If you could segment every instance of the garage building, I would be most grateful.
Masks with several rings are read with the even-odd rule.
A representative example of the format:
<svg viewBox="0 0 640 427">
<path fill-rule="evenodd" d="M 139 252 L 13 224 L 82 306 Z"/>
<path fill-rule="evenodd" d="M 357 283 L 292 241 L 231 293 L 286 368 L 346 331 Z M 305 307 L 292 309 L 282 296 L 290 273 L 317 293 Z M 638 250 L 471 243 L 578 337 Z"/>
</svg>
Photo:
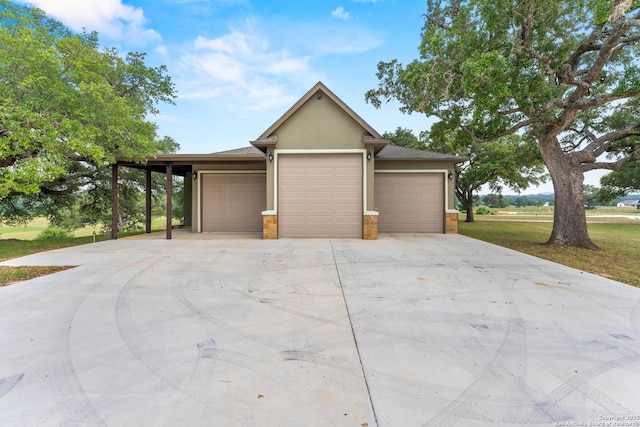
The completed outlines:
<svg viewBox="0 0 640 427">
<path fill-rule="evenodd" d="M 262 232 L 265 239 L 297 237 L 326 237 L 376 239 L 379 233 L 457 233 L 457 213 L 454 204 L 454 165 L 467 160 L 460 157 L 389 145 L 387 141 L 320 81 L 248 147 L 218 153 L 199 155 L 159 155 L 141 166 L 120 158 L 114 169 L 116 175 L 118 166 L 138 167 L 185 177 L 185 223 L 194 232 Z"/>
</svg>

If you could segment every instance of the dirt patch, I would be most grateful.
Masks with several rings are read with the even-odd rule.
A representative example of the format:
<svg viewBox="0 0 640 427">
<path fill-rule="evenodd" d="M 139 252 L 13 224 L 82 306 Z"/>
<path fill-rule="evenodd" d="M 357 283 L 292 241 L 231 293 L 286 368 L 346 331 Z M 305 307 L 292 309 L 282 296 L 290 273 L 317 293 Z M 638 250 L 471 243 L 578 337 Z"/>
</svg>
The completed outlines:
<svg viewBox="0 0 640 427">
<path fill-rule="evenodd" d="M 17 267 L 3 266 L 0 269 L 0 286 L 7 286 L 27 280 L 42 276 L 51 274 L 72 268 L 76 266 L 22 266 Z"/>
</svg>

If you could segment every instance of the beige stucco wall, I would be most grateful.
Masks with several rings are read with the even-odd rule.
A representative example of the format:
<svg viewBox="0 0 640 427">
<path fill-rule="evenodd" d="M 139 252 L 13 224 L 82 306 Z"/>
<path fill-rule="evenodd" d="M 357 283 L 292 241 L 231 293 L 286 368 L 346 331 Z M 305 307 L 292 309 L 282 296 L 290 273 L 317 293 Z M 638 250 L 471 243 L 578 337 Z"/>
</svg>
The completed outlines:
<svg viewBox="0 0 640 427">
<path fill-rule="evenodd" d="M 278 129 L 277 149 L 363 149 L 362 137 L 364 129 L 357 123 L 336 104 L 325 95 L 320 101 L 314 96 L 308 101 Z"/>
<path fill-rule="evenodd" d="M 445 182 L 447 189 L 447 205 L 446 209 L 451 210 L 455 209 L 455 194 L 454 181 L 448 179 L 447 175 L 450 173 L 454 173 L 454 164 L 450 162 L 419 161 L 405 160 L 377 160 L 375 167 L 376 171 L 381 170 L 446 170 L 445 178 Z"/>
<path fill-rule="evenodd" d="M 374 189 L 374 182 L 376 162 L 373 153 L 372 154 L 371 160 L 367 161 L 366 178 L 367 176 L 367 189 L 366 187 L 367 195 L 367 206 L 365 207 L 367 211 L 372 212 L 375 210 Z M 372 152 L 373 149 L 368 149 Z"/>
</svg>

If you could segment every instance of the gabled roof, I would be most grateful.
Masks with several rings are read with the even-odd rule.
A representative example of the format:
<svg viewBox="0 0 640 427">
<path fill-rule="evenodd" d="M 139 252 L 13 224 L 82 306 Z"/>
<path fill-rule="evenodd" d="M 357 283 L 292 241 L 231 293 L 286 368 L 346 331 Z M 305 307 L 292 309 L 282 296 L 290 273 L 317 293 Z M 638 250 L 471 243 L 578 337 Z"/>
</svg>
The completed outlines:
<svg viewBox="0 0 640 427">
<path fill-rule="evenodd" d="M 468 160 L 467 158 L 454 155 L 446 154 L 435 152 L 410 148 L 401 146 L 387 145 L 375 156 L 376 160 L 424 160 L 439 161 L 460 163 Z"/>
<path fill-rule="evenodd" d="M 212 153 L 212 155 L 221 156 L 256 156 L 262 158 L 266 157 L 263 152 L 257 148 L 252 146 L 245 147 L 218 152 Z"/>
<path fill-rule="evenodd" d="M 304 105 L 309 100 L 321 92 L 335 103 L 348 115 L 355 121 L 370 135 L 370 139 L 384 141 L 383 137 L 357 114 L 353 110 L 331 91 L 321 82 L 317 82 L 299 101 L 297 101 L 293 106 L 254 141 L 250 141 L 253 145 L 262 146 L 275 143 L 276 139 L 275 135 L 278 129 Z"/>
<path fill-rule="evenodd" d="M 155 156 L 149 157 L 143 162 L 134 161 L 121 155 L 116 155 L 116 164 L 122 166 L 155 171 L 165 173 L 167 163 L 173 164 L 173 173 L 177 175 L 184 175 L 192 171 L 193 165 L 200 164 L 208 164 L 214 162 L 228 161 L 232 162 L 265 161 L 266 155 L 254 146 L 208 154 L 180 154 L 176 153 L 168 154 L 159 154 Z"/>
</svg>

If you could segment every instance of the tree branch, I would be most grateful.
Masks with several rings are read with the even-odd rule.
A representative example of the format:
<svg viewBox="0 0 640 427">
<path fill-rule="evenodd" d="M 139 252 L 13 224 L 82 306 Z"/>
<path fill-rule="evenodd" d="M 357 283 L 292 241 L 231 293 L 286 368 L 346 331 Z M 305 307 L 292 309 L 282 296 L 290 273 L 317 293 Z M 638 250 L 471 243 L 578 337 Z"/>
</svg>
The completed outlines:
<svg viewBox="0 0 640 427">
<path fill-rule="evenodd" d="M 611 170 L 616 171 L 620 169 L 625 165 L 631 162 L 640 160 L 640 148 L 632 153 L 628 156 L 620 159 L 614 162 L 596 162 L 584 164 L 583 163 L 582 168 L 583 172 L 599 169 Z"/>
<path fill-rule="evenodd" d="M 566 103 L 562 105 L 562 108 L 569 109 L 582 110 L 594 108 L 599 107 L 613 101 L 635 97 L 640 95 L 640 91 L 633 92 L 628 92 L 623 95 L 619 96 L 606 95 L 600 96 L 585 100 L 581 100 L 573 103 Z"/>
</svg>

